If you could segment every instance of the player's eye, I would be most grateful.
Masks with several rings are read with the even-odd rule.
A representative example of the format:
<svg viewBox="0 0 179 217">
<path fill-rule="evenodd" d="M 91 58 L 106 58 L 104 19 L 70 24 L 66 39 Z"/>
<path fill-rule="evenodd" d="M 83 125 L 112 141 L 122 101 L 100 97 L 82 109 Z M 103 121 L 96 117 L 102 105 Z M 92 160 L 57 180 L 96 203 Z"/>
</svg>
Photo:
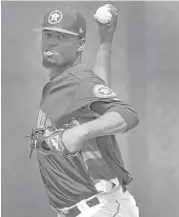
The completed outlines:
<svg viewBox="0 0 179 217">
<path fill-rule="evenodd" d="M 44 36 L 49 38 L 52 37 L 52 34 L 44 32 Z"/>
<path fill-rule="evenodd" d="M 67 36 L 63 35 L 58 35 L 57 38 L 60 39 L 64 40 L 67 39 Z"/>
</svg>

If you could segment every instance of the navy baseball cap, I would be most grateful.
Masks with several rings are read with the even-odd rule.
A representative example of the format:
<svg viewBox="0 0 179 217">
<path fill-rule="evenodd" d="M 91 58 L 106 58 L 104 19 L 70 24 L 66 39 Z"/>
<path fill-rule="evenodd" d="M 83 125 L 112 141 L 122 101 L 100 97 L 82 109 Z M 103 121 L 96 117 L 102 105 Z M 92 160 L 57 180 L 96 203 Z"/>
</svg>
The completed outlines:
<svg viewBox="0 0 179 217">
<path fill-rule="evenodd" d="M 64 8 L 66 9 L 54 9 L 45 14 L 44 19 L 42 25 L 42 27 L 34 30 L 34 31 L 39 32 L 43 31 L 44 30 L 50 30 L 64 33 L 72 35 L 80 36 L 81 38 L 85 38 L 86 34 L 86 24 L 85 20 L 81 14 L 69 8 Z"/>
</svg>

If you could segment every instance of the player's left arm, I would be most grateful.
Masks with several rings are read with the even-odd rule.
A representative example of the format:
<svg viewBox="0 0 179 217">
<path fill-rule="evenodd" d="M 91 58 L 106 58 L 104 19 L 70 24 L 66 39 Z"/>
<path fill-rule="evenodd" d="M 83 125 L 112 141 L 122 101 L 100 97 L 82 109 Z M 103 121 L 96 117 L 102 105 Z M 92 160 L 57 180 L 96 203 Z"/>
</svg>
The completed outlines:
<svg viewBox="0 0 179 217">
<path fill-rule="evenodd" d="M 83 124 L 78 126 L 78 129 L 81 133 L 85 139 L 95 138 L 96 137 L 108 135 L 113 135 L 119 133 L 124 133 L 134 128 L 138 125 L 139 121 L 139 119 L 137 113 L 133 110 L 131 106 L 122 104 L 123 103 L 118 102 L 108 103 L 96 102 L 91 105 L 91 110 L 95 113 L 98 118 L 92 121 Z"/>
<path fill-rule="evenodd" d="M 114 135 L 118 133 L 124 133 L 132 129 L 136 126 L 138 125 L 139 121 L 137 114 L 131 107 L 121 103 L 111 103 L 113 104 L 107 103 L 106 105 L 100 102 L 97 102 L 91 105 L 91 107 L 92 111 L 98 116 L 96 119 L 80 125 L 68 130 L 64 133 L 62 138 L 67 149 L 71 152 L 79 151 L 82 147 L 85 140 L 87 140 L 101 136 Z"/>
<path fill-rule="evenodd" d="M 89 104 L 89 108 L 96 117 L 97 118 L 93 120 L 74 127 L 73 129 L 70 129 L 65 132 L 62 139 L 67 149 L 71 152 L 79 151 L 82 147 L 85 140 L 87 140 L 98 137 L 102 136 L 113 135 L 120 133 L 125 133 L 130 130 L 137 126 L 139 122 L 138 116 L 134 109 L 129 105 L 128 105 L 114 97 L 110 97 L 112 98 L 104 99 L 100 98 L 96 100 Z M 84 85 L 87 86 L 86 82 Z"/>
</svg>

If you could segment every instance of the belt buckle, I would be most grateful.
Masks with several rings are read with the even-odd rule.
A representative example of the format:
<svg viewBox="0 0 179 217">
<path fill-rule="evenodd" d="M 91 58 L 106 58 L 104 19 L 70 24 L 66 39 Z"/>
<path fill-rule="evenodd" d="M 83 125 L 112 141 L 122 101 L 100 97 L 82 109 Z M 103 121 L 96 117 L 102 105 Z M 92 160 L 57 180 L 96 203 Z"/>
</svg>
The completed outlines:
<svg viewBox="0 0 179 217">
<path fill-rule="evenodd" d="M 85 200 L 80 201 L 79 203 L 77 203 L 76 207 L 77 205 L 77 207 L 81 213 L 85 211 L 90 208 L 87 204 Z"/>
</svg>

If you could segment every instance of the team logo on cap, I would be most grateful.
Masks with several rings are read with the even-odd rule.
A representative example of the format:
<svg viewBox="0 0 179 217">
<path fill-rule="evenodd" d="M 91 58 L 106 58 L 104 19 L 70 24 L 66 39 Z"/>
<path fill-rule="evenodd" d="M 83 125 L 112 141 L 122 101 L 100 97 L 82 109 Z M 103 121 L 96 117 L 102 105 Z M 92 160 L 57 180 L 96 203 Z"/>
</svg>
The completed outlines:
<svg viewBox="0 0 179 217">
<path fill-rule="evenodd" d="M 63 15 L 62 14 L 59 10 L 54 10 L 56 11 L 52 11 L 49 16 L 48 18 L 48 22 L 51 24 L 55 24 L 59 23 L 62 19 Z"/>
</svg>

